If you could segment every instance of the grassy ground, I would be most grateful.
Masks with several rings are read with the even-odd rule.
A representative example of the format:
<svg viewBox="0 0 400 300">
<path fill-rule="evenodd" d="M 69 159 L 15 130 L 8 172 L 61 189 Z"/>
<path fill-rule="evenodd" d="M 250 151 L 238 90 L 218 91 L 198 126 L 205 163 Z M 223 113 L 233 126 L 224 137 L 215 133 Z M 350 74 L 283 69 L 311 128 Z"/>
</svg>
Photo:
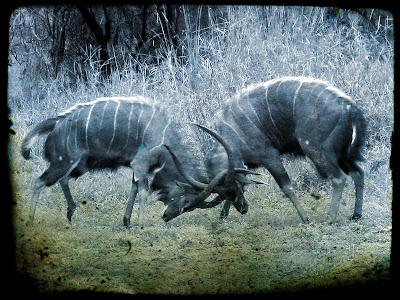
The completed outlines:
<svg viewBox="0 0 400 300">
<path fill-rule="evenodd" d="M 167 224 L 160 218 L 163 207 L 162 202 L 150 201 L 146 211 L 145 229 L 140 230 L 135 225 L 128 231 L 122 225 L 122 216 L 129 191 L 130 173 L 129 169 L 121 170 L 115 174 L 105 173 L 86 175 L 71 184 L 72 192 L 78 205 L 71 227 L 66 218 L 66 207 L 61 190 L 57 185 L 42 193 L 43 204 L 39 206 L 34 227 L 25 227 L 31 193 L 31 182 L 40 169 L 35 162 L 24 162 L 16 150 L 11 171 L 14 179 L 16 256 L 18 271 L 34 279 L 36 287 L 43 292 L 81 290 L 128 293 L 193 294 L 238 293 L 261 293 L 275 291 L 291 291 L 330 287 L 383 285 L 388 279 L 391 237 L 390 193 L 379 200 L 367 184 L 363 218 L 355 223 L 348 220 L 354 206 L 354 192 L 353 183 L 346 186 L 337 224 L 329 225 L 325 221 L 330 198 L 329 189 L 305 191 L 297 185 L 297 191 L 313 223 L 304 226 L 292 205 L 269 176 L 264 179 L 268 185 L 249 188 L 245 195 L 251 205 L 248 214 L 242 216 L 234 210 L 226 221 L 218 221 L 219 209 L 199 210 L 185 214 Z M 293 164 L 305 165 L 311 169 L 306 161 Z M 296 176 L 296 168 L 292 168 L 291 176 Z"/>
<path fill-rule="evenodd" d="M 377 43 L 376 35 L 362 33 L 357 13 L 349 13 L 351 27 L 337 20 L 323 20 L 324 9 L 242 7 L 230 9 L 226 24 L 215 26 L 207 33 L 189 33 L 185 42 L 192 56 L 182 63 L 177 59 L 172 49 L 167 50 L 157 66 L 140 66 L 139 73 L 128 67 L 131 61 L 99 88 L 96 82 L 96 68 L 86 69 L 88 81 L 72 89 L 65 88 L 65 76 L 40 86 L 37 98 L 25 99 L 23 92 L 24 79 L 16 64 L 10 72 L 9 104 L 16 134 L 10 137 L 9 148 L 10 170 L 13 192 L 17 271 L 42 292 L 83 291 L 158 294 L 188 294 L 255 293 L 309 290 L 331 287 L 381 287 L 388 280 L 390 259 L 392 182 L 389 168 L 390 138 L 393 121 L 393 48 L 389 41 Z M 366 116 L 368 123 L 368 142 L 363 152 L 366 162 L 361 164 L 366 173 L 363 218 L 357 222 L 348 221 L 354 206 L 354 186 L 349 178 L 345 189 L 337 222 L 331 225 L 325 222 L 330 200 L 330 183 L 320 181 L 308 160 L 295 160 L 286 156 L 284 162 L 299 197 L 312 222 L 308 225 L 302 225 L 292 204 L 284 196 L 267 171 L 263 169 L 265 186 L 249 187 L 245 194 L 250 206 L 247 214 L 243 216 L 233 210 L 227 220 L 218 221 L 220 207 L 187 213 L 165 224 L 160 217 L 163 207 L 162 202 L 149 201 L 146 211 L 145 227 L 142 231 L 136 226 L 127 231 L 122 225 L 122 217 L 130 189 L 131 174 L 129 169 L 84 175 L 76 181 L 71 181 L 71 191 L 78 206 L 71 225 L 67 222 L 65 201 L 59 186 L 53 186 L 43 191 L 33 227 L 25 227 L 34 179 L 45 170 L 46 164 L 41 157 L 41 142 L 33 150 L 33 159 L 25 162 L 19 152 L 22 137 L 40 120 L 58 114 L 75 103 L 92 100 L 99 96 L 139 94 L 155 99 L 173 116 L 212 125 L 214 113 L 225 99 L 245 85 L 286 75 L 300 75 L 320 78 L 329 81 L 353 97 Z M 259 16 L 266 16 L 269 24 L 260 23 Z"/>
</svg>

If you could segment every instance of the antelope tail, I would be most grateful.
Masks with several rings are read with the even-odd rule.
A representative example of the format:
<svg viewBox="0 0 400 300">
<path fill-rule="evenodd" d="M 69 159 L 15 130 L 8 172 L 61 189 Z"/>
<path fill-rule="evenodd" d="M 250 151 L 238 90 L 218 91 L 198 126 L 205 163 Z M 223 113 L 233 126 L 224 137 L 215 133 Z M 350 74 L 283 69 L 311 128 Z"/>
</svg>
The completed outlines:
<svg viewBox="0 0 400 300">
<path fill-rule="evenodd" d="M 23 140 L 21 146 L 21 152 L 22 156 L 26 159 L 30 159 L 30 151 L 32 147 L 38 138 L 39 136 L 50 133 L 54 128 L 58 120 L 58 118 L 52 118 L 43 121 L 39 124 L 31 131 L 29 132 Z"/>
<path fill-rule="evenodd" d="M 361 154 L 361 151 L 363 147 L 365 142 L 366 132 L 366 121 L 361 112 L 356 108 L 352 106 L 350 113 L 351 120 L 352 124 L 352 135 L 351 142 L 349 146 L 347 155 L 349 160 L 360 161 L 365 161 Z"/>
</svg>

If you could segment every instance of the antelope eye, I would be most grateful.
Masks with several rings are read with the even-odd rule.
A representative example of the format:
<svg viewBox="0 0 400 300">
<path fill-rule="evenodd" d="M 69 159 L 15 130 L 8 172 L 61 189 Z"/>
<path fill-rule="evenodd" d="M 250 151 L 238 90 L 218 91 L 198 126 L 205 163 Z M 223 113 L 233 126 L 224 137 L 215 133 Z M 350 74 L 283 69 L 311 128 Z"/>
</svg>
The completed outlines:
<svg viewBox="0 0 400 300">
<path fill-rule="evenodd" d="M 185 203 L 189 203 L 189 199 L 185 199 L 184 201 Z"/>
</svg>

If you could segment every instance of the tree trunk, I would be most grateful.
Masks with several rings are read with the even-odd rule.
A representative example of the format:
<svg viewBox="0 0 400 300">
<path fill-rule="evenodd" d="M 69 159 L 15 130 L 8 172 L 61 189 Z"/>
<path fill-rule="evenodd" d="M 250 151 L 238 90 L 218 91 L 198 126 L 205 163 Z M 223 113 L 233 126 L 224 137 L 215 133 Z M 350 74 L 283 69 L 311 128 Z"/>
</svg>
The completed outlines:
<svg viewBox="0 0 400 300">
<path fill-rule="evenodd" d="M 107 45 L 110 39 L 110 19 L 106 9 L 103 6 L 103 10 L 105 18 L 104 32 L 100 25 L 97 21 L 93 13 L 86 7 L 78 5 L 78 8 L 81 13 L 83 18 L 90 29 L 93 33 L 95 37 L 97 42 L 100 46 L 100 60 L 102 63 L 101 69 L 103 77 L 106 78 L 111 74 L 111 69 L 109 61 L 110 57 L 108 52 Z"/>
<path fill-rule="evenodd" d="M 67 9 L 63 9 L 59 10 L 57 8 L 54 12 L 53 21 L 53 25 L 51 28 L 49 25 L 52 38 L 52 46 L 50 51 L 50 55 L 52 60 L 54 71 L 54 77 L 57 77 L 61 64 L 64 60 L 64 55 L 66 40 L 66 35 L 67 25 L 69 21 L 69 13 Z"/>
</svg>

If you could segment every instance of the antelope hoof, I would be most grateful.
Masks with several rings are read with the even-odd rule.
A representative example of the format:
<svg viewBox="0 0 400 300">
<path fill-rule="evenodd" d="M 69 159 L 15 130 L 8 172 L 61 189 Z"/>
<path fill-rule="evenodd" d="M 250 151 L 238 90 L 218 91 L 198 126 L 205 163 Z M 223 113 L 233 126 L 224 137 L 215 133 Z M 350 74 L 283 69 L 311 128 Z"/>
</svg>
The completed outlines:
<svg viewBox="0 0 400 300">
<path fill-rule="evenodd" d="M 355 221 L 355 222 L 359 220 L 362 216 L 361 214 L 353 214 L 350 218 L 350 220 Z"/>
<path fill-rule="evenodd" d="M 76 208 L 75 207 L 73 208 L 68 208 L 67 213 L 67 217 L 70 223 L 71 223 L 71 220 Z"/>
<path fill-rule="evenodd" d="M 237 203 L 233 202 L 233 204 L 236 209 L 236 210 L 240 212 L 240 214 L 244 215 L 245 214 L 248 212 L 248 204 L 244 201 L 241 203 Z"/>
<path fill-rule="evenodd" d="M 329 225 L 333 225 L 335 223 L 336 219 L 337 218 L 334 218 L 329 214 L 328 213 L 327 222 Z"/>
<path fill-rule="evenodd" d="M 239 211 L 242 215 L 246 214 L 248 211 L 248 206 L 247 205 L 242 207 L 241 208 Z"/>
<path fill-rule="evenodd" d="M 129 219 L 125 218 L 123 220 L 124 225 L 126 228 L 127 229 L 131 228 L 130 221 Z"/>
<path fill-rule="evenodd" d="M 223 213 L 221 213 L 219 218 L 221 219 L 219 220 L 223 220 L 227 218 L 229 216 Z"/>
</svg>

